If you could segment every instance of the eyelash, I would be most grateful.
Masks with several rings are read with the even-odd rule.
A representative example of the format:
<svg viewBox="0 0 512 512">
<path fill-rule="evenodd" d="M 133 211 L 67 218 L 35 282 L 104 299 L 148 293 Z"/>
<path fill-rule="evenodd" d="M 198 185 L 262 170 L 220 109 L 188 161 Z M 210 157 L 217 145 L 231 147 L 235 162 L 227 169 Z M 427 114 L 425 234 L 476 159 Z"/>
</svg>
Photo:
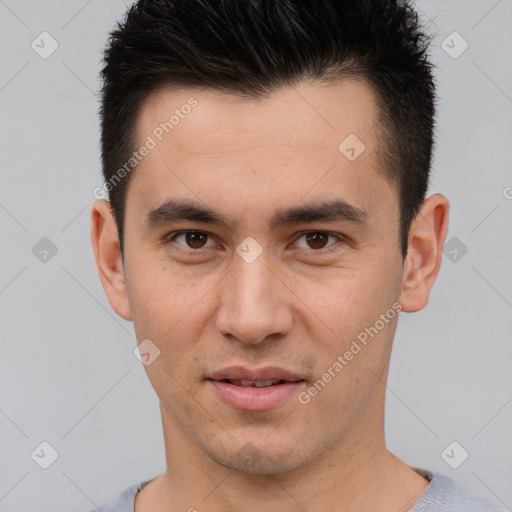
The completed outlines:
<svg viewBox="0 0 512 512">
<path fill-rule="evenodd" d="M 304 236 L 308 234 L 322 234 L 334 237 L 336 242 L 324 248 L 318 249 L 309 248 L 309 250 L 313 252 L 326 254 L 331 252 L 337 248 L 338 242 L 347 243 L 347 238 L 340 234 L 326 231 L 316 230 L 300 232 L 298 237 L 295 241 L 299 240 Z M 212 236 L 206 232 L 197 230 L 186 230 L 182 231 L 174 232 L 166 236 L 163 240 L 164 245 L 175 241 L 178 236 L 189 233 L 198 233 L 207 235 L 211 240 Z M 190 253 L 199 253 L 203 248 L 196 249 L 190 248 L 187 249 L 179 244 L 176 244 L 184 251 Z M 304 248 L 298 248 L 304 250 L 308 250 Z M 206 247 L 207 249 L 212 247 Z"/>
</svg>

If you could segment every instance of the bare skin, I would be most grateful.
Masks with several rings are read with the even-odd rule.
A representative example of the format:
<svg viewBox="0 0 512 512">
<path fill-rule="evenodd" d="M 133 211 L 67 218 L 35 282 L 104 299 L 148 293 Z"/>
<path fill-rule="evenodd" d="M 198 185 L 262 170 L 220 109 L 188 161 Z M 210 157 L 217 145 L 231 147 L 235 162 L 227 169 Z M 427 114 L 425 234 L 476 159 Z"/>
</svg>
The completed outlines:
<svg viewBox="0 0 512 512">
<path fill-rule="evenodd" d="M 386 321 L 375 336 L 333 376 L 333 363 L 350 348 L 356 337 L 398 303 L 404 313 L 423 309 L 439 271 L 448 224 L 449 201 L 439 193 L 427 198 L 411 227 L 407 258 L 403 261 L 398 242 L 399 205 L 397 191 L 381 173 L 375 103 L 372 90 L 363 82 L 354 80 L 327 86 L 305 83 L 280 90 L 261 100 L 242 99 L 213 90 L 166 91 L 151 96 L 144 105 L 137 125 L 140 142 L 192 96 L 198 104 L 139 164 L 128 187 L 125 223 L 125 256 L 123 265 L 116 226 L 107 201 L 97 201 L 92 208 L 92 238 L 99 274 L 112 308 L 123 318 L 133 320 L 138 343 L 149 338 L 162 353 L 145 369 L 160 401 L 168 469 L 139 492 L 134 506 L 137 512 L 162 511 L 256 512 L 342 510 L 396 512 L 409 510 L 428 486 L 428 481 L 386 449 L 384 430 L 385 384 L 398 315 Z M 213 390 L 209 376 L 231 364 L 257 369 L 273 365 L 295 373 L 303 379 L 294 394 L 268 410 L 241 410 L 226 403 Z M 340 199 L 366 213 L 363 221 L 346 218 L 297 222 L 270 227 L 274 214 L 280 209 L 317 204 Z M 170 198 L 190 201 L 219 213 L 229 222 L 227 226 L 195 219 L 147 223 L 148 214 Z M 351 133 L 365 144 L 365 150 L 353 162 L 344 156 L 337 146 Z M 258 243 L 263 252 L 249 264 L 235 249 L 249 236 Z M 331 368 L 331 380 L 305 404 L 298 400 Z M 172 239 L 176 233 L 191 230 L 201 232 L 192 240 L 184 234 Z"/>
</svg>

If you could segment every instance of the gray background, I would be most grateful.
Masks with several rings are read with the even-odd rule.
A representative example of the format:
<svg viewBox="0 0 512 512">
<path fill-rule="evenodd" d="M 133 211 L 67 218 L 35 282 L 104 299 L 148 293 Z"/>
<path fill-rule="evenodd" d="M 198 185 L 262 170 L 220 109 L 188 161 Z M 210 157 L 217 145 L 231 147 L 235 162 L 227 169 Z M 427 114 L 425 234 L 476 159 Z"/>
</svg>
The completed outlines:
<svg viewBox="0 0 512 512">
<path fill-rule="evenodd" d="M 0 148 L 1 162 L 0 221 L 2 240 L 0 262 L 0 307 L 2 338 L 0 365 L 0 511 L 81 512 L 113 498 L 130 485 L 165 471 L 165 462 L 158 403 L 141 363 L 132 355 L 136 342 L 131 324 L 117 317 L 109 306 L 97 275 L 89 238 L 90 214 L 94 188 L 101 185 L 96 91 L 101 52 L 115 20 L 123 17 L 126 2 L 114 0 L 0 0 L 0 40 L 2 51 L 0 74 Z M 465 1 L 419 1 L 426 22 L 436 34 L 433 47 L 440 97 L 432 192 L 443 192 L 451 202 L 450 242 L 428 306 L 418 314 L 401 314 L 391 366 L 386 418 L 388 447 L 410 464 L 449 475 L 471 493 L 485 497 L 504 508 L 512 509 L 512 385 L 510 366 L 512 359 L 512 245 L 511 238 L 512 198 L 512 79 L 511 64 L 512 36 L 512 0 Z M 60 44 L 54 54 L 43 60 L 30 45 L 45 30 Z M 451 469 L 440 454 L 455 440 L 470 456 L 458 469 Z M 59 453 L 56 461 L 46 470 L 37 465 L 50 453 L 37 447 L 45 440 Z M 461 39 L 447 38 L 451 57 L 441 43 L 456 30 L 470 45 L 457 59 L 452 56 L 463 48 Z M 57 247 L 56 255 L 41 253 L 45 245 L 33 247 L 45 236 Z M 450 462 L 460 460 L 462 450 L 456 446 Z"/>
</svg>

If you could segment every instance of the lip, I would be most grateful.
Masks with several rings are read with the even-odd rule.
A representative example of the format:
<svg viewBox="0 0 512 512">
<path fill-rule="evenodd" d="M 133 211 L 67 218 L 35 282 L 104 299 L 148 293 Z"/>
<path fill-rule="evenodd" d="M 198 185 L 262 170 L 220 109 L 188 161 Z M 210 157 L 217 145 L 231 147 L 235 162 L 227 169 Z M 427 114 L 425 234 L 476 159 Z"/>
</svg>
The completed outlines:
<svg viewBox="0 0 512 512">
<path fill-rule="evenodd" d="M 251 380 L 255 381 L 266 380 L 284 380 L 293 382 L 294 381 L 303 380 L 303 377 L 285 369 L 277 367 L 271 367 L 269 366 L 257 369 L 251 369 L 241 366 L 232 366 L 217 371 L 213 373 L 208 377 L 210 380 L 221 381 L 226 379 L 233 380 Z"/>
<path fill-rule="evenodd" d="M 262 411 L 275 408 L 297 393 L 305 384 L 304 378 L 290 371 L 276 367 L 267 367 L 256 369 L 250 369 L 239 366 L 232 366 L 213 373 L 206 381 L 218 398 L 228 405 L 236 409 L 248 411 Z M 238 386 L 227 382 L 222 381 L 226 379 L 233 380 L 250 380 L 254 381 L 269 380 L 283 380 L 288 382 L 262 388 Z"/>
<path fill-rule="evenodd" d="M 304 381 L 290 382 L 261 388 L 251 387 L 243 387 L 220 381 L 212 380 L 206 380 L 207 384 L 211 386 L 216 395 L 224 402 L 228 405 L 236 409 L 248 411 L 262 411 L 272 409 L 276 407 L 297 393 L 304 385 Z"/>
</svg>

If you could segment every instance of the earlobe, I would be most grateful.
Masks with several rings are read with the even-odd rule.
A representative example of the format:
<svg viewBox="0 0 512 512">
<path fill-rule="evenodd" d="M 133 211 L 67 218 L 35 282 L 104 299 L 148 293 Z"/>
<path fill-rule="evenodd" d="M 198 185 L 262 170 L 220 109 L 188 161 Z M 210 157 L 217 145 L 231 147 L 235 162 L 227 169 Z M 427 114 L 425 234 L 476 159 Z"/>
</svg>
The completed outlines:
<svg viewBox="0 0 512 512">
<path fill-rule="evenodd" d="M 93 204 L 91 212 L 91 238 L 99 276 L 108 298 L 109 302 L 118 315 L 127 320 L 132 320 L 127 293 L 124 270 L 123 265 L 116 222 L 109 202 L 102 200 L 98 200 Z"/>
<path fill-rule="evenodd" d="M 404 312 L 415 312 L 426 306 L 431 289 L 439 272 L 442 259 L 442 251 L 448 228 L 449 212 L 449 203 L 446 197 L 441 194 L 434 194 L 424 201 L 418 214 L 412 222 L 409 237 L 408 251 L 404 265 L 400 301 Z"/>
</svg>

